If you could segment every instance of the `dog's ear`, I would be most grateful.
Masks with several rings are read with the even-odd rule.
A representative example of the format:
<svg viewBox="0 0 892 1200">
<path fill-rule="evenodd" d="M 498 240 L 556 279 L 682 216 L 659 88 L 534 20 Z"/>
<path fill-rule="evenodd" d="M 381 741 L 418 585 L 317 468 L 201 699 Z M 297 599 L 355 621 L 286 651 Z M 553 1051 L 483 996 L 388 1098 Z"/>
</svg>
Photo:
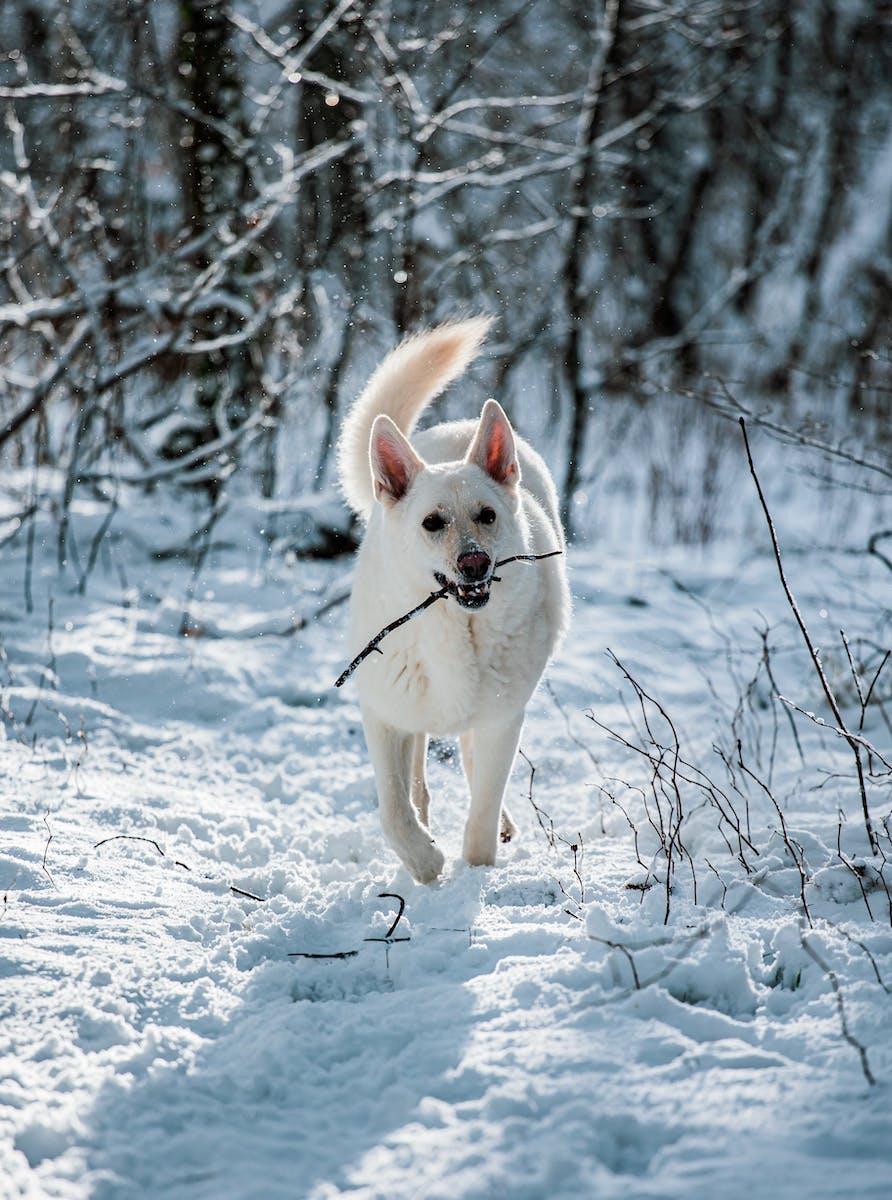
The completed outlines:
<svg viewBox="0 0 892 1200">
<path fill-rule="evenodd" d="M 386 505 L 394 504 L 403 497 L 416 477 L 425 465 L 396 425 L 387 415 L 379 414 L 373 423 L 370 441 L 370 458 L 376 498 Z"/>
<path fill-rule="evenodd" d="M 520 481 L 520 470 L 516 452 L 514 433 L 506 415 L 500 405 L 493 399 L 488 399 L 483 408 L 475 436 L 466 456 L 466 462 L 477 464 L 498 483 L 515 486 Z"/>
</svg>

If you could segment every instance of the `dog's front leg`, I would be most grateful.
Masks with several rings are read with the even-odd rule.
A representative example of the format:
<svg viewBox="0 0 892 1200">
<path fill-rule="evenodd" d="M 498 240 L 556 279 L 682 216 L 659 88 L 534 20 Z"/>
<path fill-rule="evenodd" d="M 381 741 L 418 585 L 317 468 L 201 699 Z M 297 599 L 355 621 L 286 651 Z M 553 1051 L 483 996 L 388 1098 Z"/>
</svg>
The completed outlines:
<svg viewBox="0 0 892 1200">
<path fill-rule="evenodd" d="M 388 841 L 417 881 L 424 883 L 432 882 L 441 873 L 445 857 L 434 843 L 429 833 L 420 823 L 411 799 L 415 735 L 403 732 L 381 721 L 365 709 L 363 715 L 365 734 L 376 777 L 381 825 Z"/>
<path fill-rule="evenodd" d="M 424 734 L 415 734 L 414 741 L 412 776 L 412 799 L 422 825 L 429 826 L 430 793 L 427 785 L 426 770 L 426 762 L 428 746 L 428 736 Z"/>
<path fill-rule="evenodd" d="M 470 770 L 471 804 L 464 835 L 463 856 L 470 865 L 494 865 L 500 830 L 500 818 L 503 795 L 520 739 L 523 717 L 523 712 L 508 724 L 477 726 L 473 731 L 473 753 L 468 755 Z"/>
</svg>

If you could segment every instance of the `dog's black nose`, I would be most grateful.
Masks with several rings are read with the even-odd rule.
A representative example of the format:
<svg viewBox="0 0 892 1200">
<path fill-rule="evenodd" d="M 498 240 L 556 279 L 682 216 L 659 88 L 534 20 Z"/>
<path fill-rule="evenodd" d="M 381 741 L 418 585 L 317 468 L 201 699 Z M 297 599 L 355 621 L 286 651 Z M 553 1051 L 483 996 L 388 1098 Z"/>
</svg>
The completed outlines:
<svg viewBox="0 0 892 1200">
<path fill-rule="evenodd" d="M 470 582 L 479 582 L 487 576 L 491 565 L 491 558 L 483 550 L 476 550 L 461 554 L 458 558 L 457 565 L 464 578 Z"/>
</svg>

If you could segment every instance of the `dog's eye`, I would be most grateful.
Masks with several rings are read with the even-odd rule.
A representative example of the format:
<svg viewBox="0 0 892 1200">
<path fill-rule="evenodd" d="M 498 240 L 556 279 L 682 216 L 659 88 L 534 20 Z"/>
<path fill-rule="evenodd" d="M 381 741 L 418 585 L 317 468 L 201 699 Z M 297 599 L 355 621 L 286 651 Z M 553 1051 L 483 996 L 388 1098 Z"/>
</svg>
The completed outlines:
<svg viewBox="0 0 892 1200">
<path fill-rule="evenodd" d="M 423 519 L 422 524 L 424 529 L 433 533 L 442 530 L 446 524 L 446 520 L 438 513 L 431 513 Z"/>
<path fill-rule="evenodd" d="M 494 523 L 496 519 L 496 512 L 489 506 L 482 508 L 477 518 L 478 523 L 485 525 L 490 525 Z"/>
</svg>

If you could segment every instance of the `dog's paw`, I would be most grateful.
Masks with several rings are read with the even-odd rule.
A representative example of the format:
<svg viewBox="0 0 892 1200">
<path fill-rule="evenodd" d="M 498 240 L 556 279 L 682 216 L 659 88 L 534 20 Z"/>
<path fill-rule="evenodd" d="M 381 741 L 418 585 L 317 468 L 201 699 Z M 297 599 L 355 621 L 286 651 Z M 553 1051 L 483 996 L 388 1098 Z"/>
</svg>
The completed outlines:
<svg viewBox="0 0 892 1200">
<path fill-rule="evenodd" d="M 445 863 L 445 857 L 435 843 L 431 842 L 426 846 L 417 848 L 413 854 L 407 855 L 404 861 L 409 870 L 417 882 L 424 884 L 429 884 L 435 881 L 441 874 Z"/>
<path fill-rule="evenodd" d="M 489 867 L 495 865 L 496 859 L 496 852 L 488 849 L 479 849 L 466 850 L 463 856 L 468 865 L 473 867 L 484 866 Z"/>
<path fill-rule="evenodd" d="M 484 836 L 470 830 L 466 829 L 463 846 L 463 857 L 470 866 L 495 866 L 497 847 L 497 843 L 494 837 Z"/>
<path fill-rule="evenodd" d="M 509 842 L 518 835 L 518 829 L 507 810 L 503 808 L 501 816 L 500 829 L 500 840 L 503 844 Z"/>
</svg>

